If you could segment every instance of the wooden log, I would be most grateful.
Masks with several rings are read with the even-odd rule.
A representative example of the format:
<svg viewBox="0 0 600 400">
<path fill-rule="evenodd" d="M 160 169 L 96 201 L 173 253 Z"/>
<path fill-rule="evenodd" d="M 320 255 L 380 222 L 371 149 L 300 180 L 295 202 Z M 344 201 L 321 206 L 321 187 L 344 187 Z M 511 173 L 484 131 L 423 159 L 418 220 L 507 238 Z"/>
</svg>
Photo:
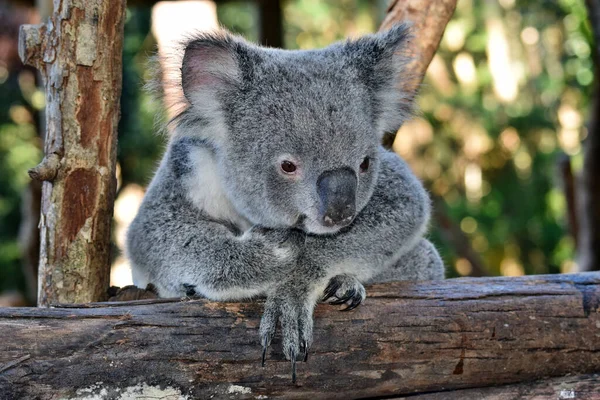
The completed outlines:
<svg viewBox="0 0 600 400">
<path fill-rule="evenodd" d="M 46 94 L 46 118 L 45 155 L 43 161 L 29 172 L 31 178 L 43 181 L 40 227 L 41 233 L 38 304 L 43 305 L 59 302 L 81 303 L 103 299 L 109 282 L 110 260 L 110 228 L 116 184 L 115 174 L 117 131 L 120 107 L 123 31 L 125 12 L 125 0 L 104 1 L 98 0 L 54 0 L 55 13 L 46 24 L 21 26 L 19 42 L 19 53 L 23 62 L 37 68 L 43 77 Z"/>
<path fill-rule="evenodd" d="M 102 393 L 118 398 L 118 393 L 135 392 L 158 397 L 173 393 L 198 398 L 333 398 L 345 399 L 402 395 L 505 384 L 573 374 L 588 374 L 600 371 L 600 272 L 580 274 L 507 278 L 465 278 L 435 282 L 393 283 L 369 287 L 366 303 L 352 312 L 339 312 L 335 306 L 318 305 L 315 315 L 315 340 L 308 362 L 298 364 L 299 384 L 291 385 L 289 362 L 284 360 L 277 337 L 269 352 L 266 367 L 260 368 L 261 351 L 257 331 L 262 307 L 260 303 L 217 303 L 204 300 L 143 300 L 136 302 L 104 303 L 53 309 L 15 308 L 0 309 L 0 397 L 4 399 L 53 399 Z"/>
<path fill-rule="evenodd" d="M 493 387 L 466 389 L 425 394 L 421 395 L 411 396 L 409 398 L 401 397 L 395 398 L 398 400 L 402 399 L 413 400 L 479 400 L 483 399 L 488 400 L 534 400 L 551 399 L 564 400 L 600 400 L 600 374 L 588 374 L 584 375 L 570 376 L 509 385 L 504 385 Z"/>
</svg>

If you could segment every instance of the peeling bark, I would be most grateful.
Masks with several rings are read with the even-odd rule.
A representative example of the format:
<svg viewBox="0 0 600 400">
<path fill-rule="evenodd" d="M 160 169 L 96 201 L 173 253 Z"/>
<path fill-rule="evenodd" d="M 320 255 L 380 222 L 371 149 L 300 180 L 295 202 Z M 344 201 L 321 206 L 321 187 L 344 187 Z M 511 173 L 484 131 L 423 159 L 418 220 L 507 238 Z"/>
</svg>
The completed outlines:
<svg viewBox="0 0 600 400">
<path fill-rule="evenodd" d="M 47 23 L 39 25 L 23 25 L 20 32 L 19 53 L 23 62 L 37 68 L 43 77 L 46 93 L 46 120 L 45 157 L 41 164 L 29 172 L 33 179 L 43 180 L 40 229 L 41 233 L 38 304 L 43 306 L 53 303 L 78 303 L 104 300 L 109 281 L 110 226 L 116 185 L 115 174 L 117 131 L 121 87 L 123 30 L 125 11 L 125 1 L 77 0 L 55 0 L 55 12 Z"/>
<path fill-rule="evenodd" d="M 365 304 L 350 312 L 339 312 L 335 306 L 319 305 L 315 313 L 315 335 L 308 362 L 298 364 L 298 385 L 291 385 L 289 363 L 282 355 L 280 338 L 276 337 L 269 351 L 266 367 L 260 368 L 261 350 L 257 336 L 262 305 L 258 303 L 219 303 L 198 299 L 193 300 L 165 299 L 78 305 L 50 309 L 22 308 L 0 309 L 0 335 L 3 339 L 0 355 L 0 391 L 5 399 L 41 399 L 72 398 L 93 386 L 95 394 L 104 389 L 108 395 L 122 393 L 146 385 L 148 390 L 182 394 L 194 398 L 317 398 L 340 399 L 396 396 L 524 382 L 570 374 L 591 374 L 600 370 L 600 273 L 534 276 L 514 278 L 465 278 L 434 282 L 408 282 L 377 285 L 367 288 L 368 296 Z"/>
</svg>

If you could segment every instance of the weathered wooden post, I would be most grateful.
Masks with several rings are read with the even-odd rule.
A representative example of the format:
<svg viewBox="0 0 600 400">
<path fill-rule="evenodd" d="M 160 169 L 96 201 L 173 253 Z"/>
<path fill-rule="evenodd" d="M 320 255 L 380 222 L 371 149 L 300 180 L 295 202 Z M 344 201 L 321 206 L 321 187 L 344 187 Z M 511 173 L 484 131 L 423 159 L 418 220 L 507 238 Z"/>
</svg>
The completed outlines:
<svg viewBox="0 0 600 400">
<path fill-rule="evenodd" d="M 102 300 L 109 283 L 110 230 L 116 184 L 115 173 L 117 134 L 121 91 L 123 30 L 126 0 L 54 0 L 54 14 L 47 22 L 39 25 L 25 25 L 20 28 L 19 53 L 23 62 L 37 68 L 43 77 L 46 95 L 46 114 L 45 157 L 39 165 L 29 171 L 30 177 L 43 181 L 41 218 L 40 222 L 41 238 L 38 295 L 38 305 L 45 306 L 55 303 L 78 303 Z"/>
</svg>

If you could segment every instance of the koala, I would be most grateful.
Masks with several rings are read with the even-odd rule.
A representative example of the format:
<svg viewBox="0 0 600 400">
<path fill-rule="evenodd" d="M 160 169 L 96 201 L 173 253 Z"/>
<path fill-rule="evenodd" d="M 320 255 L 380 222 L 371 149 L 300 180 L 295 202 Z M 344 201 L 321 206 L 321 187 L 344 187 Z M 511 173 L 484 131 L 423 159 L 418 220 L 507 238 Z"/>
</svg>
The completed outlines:
<svg viewBox="0 0 600 400">
<path fill-rule="evenodd" d="M 259 47 L 225 31 L 198 34 L 183 43 L 177 82 L 181 87 L 183 107 L 172 122 L 173 131 L 163 158 L 127 235 L 127 253 L 132 265 L 134 283 L 141 288 L 151 283 L 162 297 L 199 295 L 216 301 L 234 301 L 266 297 L 259 331 L 263 366 L 267 351 L 279 323 L 284 354 L 292 363 L 292 382 L 296 381 L 296 359 L 306 359 L 312 342 L 313 310 L 318 301 L 345 305 L 346 311 L 355 308 L 366 298 L 364 283 L 400 280 L 443 279 L 445 269 L 436 249 L 425 237 L 432 207 L 426 191 L 402 158 L 380 146 L 383 133 L 395 130 L 411 115 L 412 98 L 398 89 L 406 59 L 404 50 L 410 35 L 406 24 L 398 24 L 390 30 L 335 44 L 320 50 L 294 51 Z"/>
</svg>

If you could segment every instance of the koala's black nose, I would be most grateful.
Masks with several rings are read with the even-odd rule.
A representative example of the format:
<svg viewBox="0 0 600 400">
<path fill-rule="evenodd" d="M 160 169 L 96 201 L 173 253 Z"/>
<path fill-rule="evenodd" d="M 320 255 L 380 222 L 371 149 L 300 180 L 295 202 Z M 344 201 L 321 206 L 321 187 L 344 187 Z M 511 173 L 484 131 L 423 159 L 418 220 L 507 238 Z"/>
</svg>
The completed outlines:
<svg viewBox="0 0 600 400">
<path fill-rule="evenodd" d="M 354 218 L 356 209 L 355 205 L 355 201 L 357 185 L 357 178 L 355 172 L 348 167 L 324 172 L 319 177 L 317 181 L 317 190 L 321 203 L 320 214 L 324 225 L 330 227 L 338 225 L 344 226 L 349 224 Z"/>
</svg>

